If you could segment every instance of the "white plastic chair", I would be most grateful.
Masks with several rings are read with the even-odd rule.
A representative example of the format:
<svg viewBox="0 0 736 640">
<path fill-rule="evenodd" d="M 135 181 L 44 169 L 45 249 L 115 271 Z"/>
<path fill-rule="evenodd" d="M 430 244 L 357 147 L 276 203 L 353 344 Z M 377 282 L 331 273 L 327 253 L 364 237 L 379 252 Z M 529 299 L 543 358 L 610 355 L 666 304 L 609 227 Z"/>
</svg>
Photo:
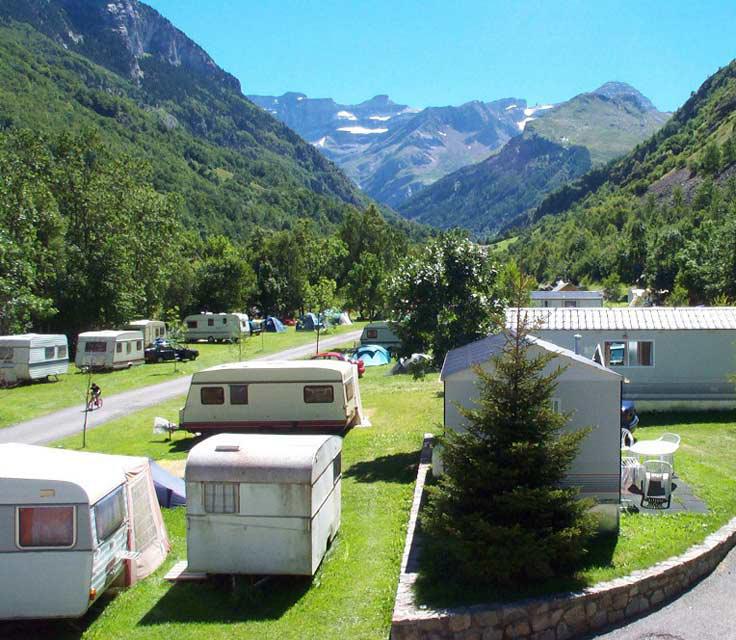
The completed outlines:
<svg viewBox="0 0 736 640">
<path fill-rule="evenodd" d="M 662 441 L 671 442 L 675 444 L 679 447 L 681 440 L 680 436 L 676 434 L 672 433 L 665 433 L 658 439 Z M 674 454 L 675 453 L 659 456 L 660 460 L 667 462 L 671 465 L 673 477 L 675 475 Z"/>
<path fill-rule="evenodd" d="M 622 451 L 627 451 L 634 442 L 634 438 L 633 434 L 629 430 L 625 428 L 621 428 L 621 447 Z"/>
<path fill-rule="evenodd" d="M 672 479 L 672 468 L 669 463 L 659 460 L 647 460 L 644 464 L 642 495 L 641 502 L 641 506 L 644 506 L 645 501 L 654 506 L 663 506 L 666 502 L 666 508 L 669 508 L 671 503 Z"/>
<path fill-rule="evenodd" d="M 638 458 L 635 457 L 625 456 L 622 451 L 621 466 L 621 490 L 625 492 L 629 489 L 631 485 L 635 485 L 638 488 L 640 484 L 643 466 L 639 462 Z"/>
</svg>

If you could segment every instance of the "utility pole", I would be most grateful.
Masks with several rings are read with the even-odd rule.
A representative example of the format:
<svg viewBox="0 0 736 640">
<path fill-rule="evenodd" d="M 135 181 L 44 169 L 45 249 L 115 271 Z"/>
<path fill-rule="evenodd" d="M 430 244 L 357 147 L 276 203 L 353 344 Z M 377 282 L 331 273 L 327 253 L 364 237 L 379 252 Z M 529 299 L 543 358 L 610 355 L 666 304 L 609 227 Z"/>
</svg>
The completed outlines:
<svg viewBox="0 0 736 640">
<path fill-rule="evenodd" d="M 85 397 L 84 419 L 83 430 L 83 435 L 82 448 L 86 448 L 86 436 L 88 420 L 88 415 L 90 407 L 90 400 L 91 378 L 92 373 L 90 368 L 89 370 L 88 368 L 87 387 Z"/>
</svg>

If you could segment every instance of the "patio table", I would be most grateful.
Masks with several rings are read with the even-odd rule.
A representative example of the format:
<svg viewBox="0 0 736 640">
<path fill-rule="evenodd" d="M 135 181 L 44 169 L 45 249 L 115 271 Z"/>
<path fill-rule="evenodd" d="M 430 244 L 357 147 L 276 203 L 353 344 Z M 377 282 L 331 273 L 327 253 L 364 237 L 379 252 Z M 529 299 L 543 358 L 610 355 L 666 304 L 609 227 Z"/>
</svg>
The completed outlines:
<svg viewBox="0 0 736 640">
<path fill-rule="evenodd" d="M 630 453 L 635 454 L 639 456 L 660 458 L 662 456 L 672 455 L 679 447 L 678 443 L 660 440 L 639 440 L 629 447 Z"/>
</svg>

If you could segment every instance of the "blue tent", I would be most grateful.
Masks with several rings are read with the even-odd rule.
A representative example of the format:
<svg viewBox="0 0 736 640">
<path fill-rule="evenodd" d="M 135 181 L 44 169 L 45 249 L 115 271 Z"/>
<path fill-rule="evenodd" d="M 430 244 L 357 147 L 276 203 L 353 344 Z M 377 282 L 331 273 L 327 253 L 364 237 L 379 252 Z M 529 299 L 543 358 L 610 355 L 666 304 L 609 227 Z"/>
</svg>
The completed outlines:
<svg viewBox="0 0 736 640">
<path fill-rule="evenodd" d="M 377 345 L 365 345 L 356 349 L 352 356 L 354 359 L 358 359 L 364 362 L 365 366 L 377 366 L 389 364 L 391 361 L 391 356 L 388 350 L 381 346 Z"/>
<path fill-rule="evenodd" d="M 282 322 L 277 318 L 273 316 L 268 316 L 265 322 L 265 330 L 269 332 L 285 332 L 286 329 Z"/>
<path fill-rule="evenodd" d="M 186 506 L 186 501 L 185 482 L 167 471 L 163 468 L 151 460 L 149 461 L 158 501 L 160 506 L 168 508 L 178 506 Z"/>
<path fill-rule="evenodd" d="M 323 324 L 320 325 L 319 321 L 314 313 L 307 313 L 297 322 L 296 329 L 298 331 L 313 331 L 317 329 L 318 325 L 324 328 Z"/>
</svg>

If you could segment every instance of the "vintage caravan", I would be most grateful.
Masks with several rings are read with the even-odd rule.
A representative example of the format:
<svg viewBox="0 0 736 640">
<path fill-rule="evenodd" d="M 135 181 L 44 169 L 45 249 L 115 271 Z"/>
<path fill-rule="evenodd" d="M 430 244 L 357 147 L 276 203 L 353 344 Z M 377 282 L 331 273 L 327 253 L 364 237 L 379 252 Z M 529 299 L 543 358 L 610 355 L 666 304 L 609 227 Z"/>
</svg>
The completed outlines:
<svg viewBox="0 0 736 640">
<path fill-rule="evenodd" d="M 84 615 L 91 604 L 112 584 L 128 584 L 148 575 L 164 561 L 169 545 L 154 490 L 147 459 L 87 453 L 18 444 L 0 444 L 0 576 L 0 619 L 28 619 L 78 617 Z"/>
<path fill-rule="evenodd" d="M 153 320 L 144 319 L 132 321 L 125 327 L 128 330 L 139 331 L 143 334 L 144 346 L 147 347 L 153 344 L 158 339 L 165 339 L 167 334 L 165 322 L 158 320 Z"/>
<path fill-rule="evenodd" d="M 210 343 L 217 342 L 236 342 L 250 333 L 249 315 L 240 313 L 207 313 L 188 315 L 184 321 L 186 328 L 186 340 L 190 342 L 205 340 Z"/>
<path fill-rule="evenodd" d="M 360 340 L 360 345 L 378 345 L 382 346 L 390 351 L 397 351 L 401 346 L 401 340 L 388 322 L 373 322 L 365 326 L 362 332 Z"/>
<path fill-rule="evenodd" d="M 142 331 L 122 331 L 107 330 L 81 333 L 78 338 L 75 363 L 78 368 L 101 369 L 120 369 L 144 363 L 144 344 Z"/>
<path fill-rule="evenodd" d="M 270 429 L 326 430 L 341 431 L 362 421 L 362 410 L 356 365 L 348 361 L 281 361 L 236 363 L 217 366 L 194 373 L 185 405 L 180 412 L 180 427 L 189 431 L 203 433 L 223 431 Z"/>
<path fill-rule="evenodd" d="M 65 335 L 32 334 L 9 336 L 0 336 L 0 386 L 14 384 L 25 381 L 44 379 L 61 374 L 67 373 L 69 360 L 67 339 Z"/>
<path fill-rule="evenodd" d="M 221 434 L 207 439 L 193 447 L 188 456 L 185 472 L 187 499 L 187 558 L 189 571 L 214 574 L 313 575 L 340 526 L 341 508 L 341 457 L 342 439 L 336 436 L 315 435 Z"/>
<path fill-rule="evenodd" d="M 536 308 L 522 309 L 534 335 L 567 349 L 576 350 L 588 358 L 596 357 L 606 366 L 620 373 L 629 381 L 624 388 L 624 398 L 635 401 L 638 410 L 655 410 L 729 408 L 736 406 L 736 390 L 730 377 L 736 370 L 736 307 L 626 307 L 622 308 L 548 309 Z M 516 319 L 516 310 L 508 310 L 507 323 L 512 329 Z"/>
<path fill-rule="evenodd" d="M 579 488 L 581 497 L 593 498 L 597 502 L 596 510 L 601 517 L 601 529 L 614 530 L 618 525 L 618 507 L 620 495 L 620 419 L 622 376 L 590 359 L 548 342 L 528 335 L 531 357 L 543 354 L 553 356 L 544 369 L 545 376 L 562 367 L 552 404 L 554 411 L 571 414 L 566 429 L 577 430 L 592 426 L 567 474 L 564 484 Z M 506 334 L 496 334 L 447 352 L 441 373 L 441 379 L 444 384 L 444 426 L 460 432 L 465 429 L 465 420 L 458 407 L 476 409 L 479 395 L 478 380 L 474 367 L 478 365 L 490 373 L 495 367 L 493 358 L 501 353 L 507 339 Z"/>
</svg>

